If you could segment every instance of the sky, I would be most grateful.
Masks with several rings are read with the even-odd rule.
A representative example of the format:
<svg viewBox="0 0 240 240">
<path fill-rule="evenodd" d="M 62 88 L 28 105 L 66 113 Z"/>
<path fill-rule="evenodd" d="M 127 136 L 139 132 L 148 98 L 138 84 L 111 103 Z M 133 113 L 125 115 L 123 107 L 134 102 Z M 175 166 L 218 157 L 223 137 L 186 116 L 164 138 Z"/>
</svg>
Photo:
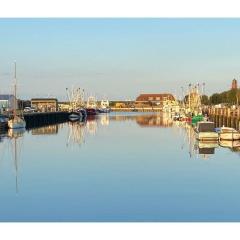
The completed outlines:
<svg viewBox="0 0 240 240">
<path fill-rule="evenodd" d="M 66 88 L 77 87 L 83 88 L 88 95 L 94 95 L 99 99 L 106 97 L 112 100 L 119 100 L 134 99 L 141 93 L 157 93 L 168 92 L 180 97 L 182 93 L 181 87 L 187 90 L 188 84 L 205 83 L 206 95 L 230 89 L 232 78 L 239 80 L 240 70 L 240 19 L 163 19 L 159 18 L 121 19 L 99 19 L 95 18 L 89 19 L 80 18 L 44 19 L 2 19 L 0 21 L 0 93 L 9 93 L 13 87 L 14 60 L 17 64 L 18 96 L 23 99 L 28 99 L 34 97 L 56 97 L 62 100 L 67 99 Z"/>
</svg>

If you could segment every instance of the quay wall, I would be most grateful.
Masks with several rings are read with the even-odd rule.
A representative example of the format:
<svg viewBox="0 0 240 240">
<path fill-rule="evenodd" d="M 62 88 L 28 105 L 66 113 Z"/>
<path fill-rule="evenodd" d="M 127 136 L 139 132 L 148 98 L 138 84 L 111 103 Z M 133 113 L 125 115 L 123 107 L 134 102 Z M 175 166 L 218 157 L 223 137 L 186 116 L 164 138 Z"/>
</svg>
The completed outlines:
<svg viewBox="0 0 240 240">
<path fill-rule="evenodd" d="M 24 113 L 24 118 L 26 122 L 26 129 L 29 129 L 37 127 L 59 123 L 62 123 L 68 121 L 69 112 L 44 112 L 38 113 L 38 112 L 36 113 Z"/>
</svg>

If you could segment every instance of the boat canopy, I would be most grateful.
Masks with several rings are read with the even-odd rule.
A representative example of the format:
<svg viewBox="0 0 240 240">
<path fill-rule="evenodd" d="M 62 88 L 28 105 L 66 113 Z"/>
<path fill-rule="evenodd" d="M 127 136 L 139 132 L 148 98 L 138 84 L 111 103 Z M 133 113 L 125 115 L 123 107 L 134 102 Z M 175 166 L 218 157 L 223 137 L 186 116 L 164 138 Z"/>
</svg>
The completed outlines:
<svg viewBox="0 0 240 240">
<path fill-rule="evenodd" d="M 214 122 L 198 122 L 198 124 L 197 128 L 198 132 L 214 132 L 215 130 Z"/>
</svg>

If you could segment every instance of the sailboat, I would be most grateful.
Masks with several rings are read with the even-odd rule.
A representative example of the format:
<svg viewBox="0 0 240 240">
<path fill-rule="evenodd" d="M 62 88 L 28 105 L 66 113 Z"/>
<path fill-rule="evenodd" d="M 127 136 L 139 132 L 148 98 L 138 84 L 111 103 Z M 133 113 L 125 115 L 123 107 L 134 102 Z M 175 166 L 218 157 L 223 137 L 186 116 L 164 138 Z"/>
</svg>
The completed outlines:
<svg viewBox="0 0 240 240">
<path fill-rule="evenodd" d="M 16 69 L 16 63 L 15 61 L 15 66 L 14 83 L 14 105 L 13 114 L 13 118 L 8 121 L 8 127 L 11 129 L 25 128 L 26 127 L 26 123 L 23 117 L 18 116 L 17 113 L 16 108 L 17 110 L 17 86 Z"/>
</svg>

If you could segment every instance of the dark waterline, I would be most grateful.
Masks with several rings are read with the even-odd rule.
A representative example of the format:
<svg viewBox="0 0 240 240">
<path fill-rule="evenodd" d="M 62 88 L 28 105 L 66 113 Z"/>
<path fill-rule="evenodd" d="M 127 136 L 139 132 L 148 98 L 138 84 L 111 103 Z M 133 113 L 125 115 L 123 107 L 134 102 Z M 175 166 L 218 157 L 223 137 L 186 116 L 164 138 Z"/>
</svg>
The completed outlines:
<svg viewBox="0 0 240 240">
<path fill-rule="evenodd" d="M 227 142 L 220 143 L 223 147 L 216 145 L 202 145 L 195 141 L 194 135 L 191 126 L 175 122 L 163 115 L 147 113 L 112 113 L 108 115 L 101 115 L 96 118 L 89 119 L 86 123 L 66 123 L 34 129 L 28 132 L 8 132 L 9 137 L 2 136 L 0 144 L 0 221 L 119 221 L 240 221 L 239 189 L 240 177 L 240 160 L 239 156 L 240 144 L 233 147 Z M 18 157 L 14 160 L 14 148 Z"/>
</svg>

